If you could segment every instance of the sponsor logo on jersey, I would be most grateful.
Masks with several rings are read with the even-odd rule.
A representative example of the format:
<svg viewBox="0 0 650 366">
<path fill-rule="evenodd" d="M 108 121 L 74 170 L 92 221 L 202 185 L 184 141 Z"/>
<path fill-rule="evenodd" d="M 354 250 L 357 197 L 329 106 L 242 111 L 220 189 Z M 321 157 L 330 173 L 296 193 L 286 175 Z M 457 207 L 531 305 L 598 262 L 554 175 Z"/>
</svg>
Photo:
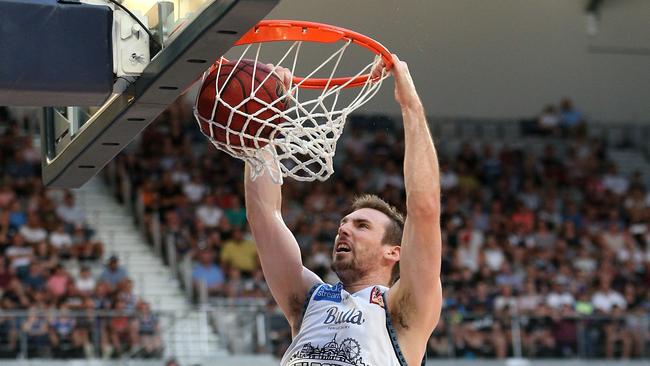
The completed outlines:
<svg viewBox="0 0 650 366">
<path fill-rule="evenodd" d="M 323 324 L 329 325 L 330 324 L 343 324 L 343 323 L 360 325 L 365 322 L 362 311 L 353 308 L 349 309 L 341 309 L 335 306 L 332 306 L 326 310 L 326 316 Z"/>
<path fill-rule="evenodd" d="M 381 308 L 385 308 L 384 301 L 382 293 L 378 287 L 374 287 L 371 292 L 370 297 L 370 303 L 373 304 L 379 305 Z"/>
<path fill-rule="evenodd" d="M 330 301 L 339 303 L 342 301 L 342 297 L 341 292 L 343 288 L 342 284 L 340 282 L 334 286 L 327 284 L 322 285 L 317 291 L 314 297 L 314 301 L 319 301 L 323 300 L 326 301 Z"/>
</svg>

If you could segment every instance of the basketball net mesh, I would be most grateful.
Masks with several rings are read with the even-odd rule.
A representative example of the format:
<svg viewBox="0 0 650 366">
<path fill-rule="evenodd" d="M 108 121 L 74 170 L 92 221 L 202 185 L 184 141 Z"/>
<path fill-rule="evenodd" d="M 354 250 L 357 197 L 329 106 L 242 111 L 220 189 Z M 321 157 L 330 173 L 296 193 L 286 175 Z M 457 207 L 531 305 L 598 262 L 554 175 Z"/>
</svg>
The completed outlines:
<svg viewBox="0 0 650 366">
<path fill-rule="evenodd" d="M 335 75 L 345 51 L 352 42 L 348 41 L 298 83 L 291 82 L 287 88 L 287 93 L 273 101 L 269 102 L 257 97 L 258 93 L 267 80 L 287 59 L 289 65 L 285 66 L 294 76 L 302 41 L 295 41 L 289 48 L 262 82 L 256 82 L 255 77 L 251 78 L 251 94 L 236 105 L 231 105 L 221 98 L 221 94 L 237 69 L 241 61 L 251 48 L 255 49 L 255 66 L 259 60 L 262 43 L 248 44 L 225 81 L 220 85 L 218 76 L 214 83 L 216 95 L 210 118 L 205 118 L 198 113 L 199 92 L 193 111 L 198 123 L 209 123 L 209 131 L 201 129 L 216 148 L 249 163 L 253 180 L 267 172 L 275 183 L 282 184 L 284 177 L 290 177 L 300 181 L 327 180 L 333 173 L 333 160 L 337 142 L 342 133 L 348 114 L 363 105 L 376 94 L 387 74 L 384 70 L 378 80 L 369 79 L 360 87 L 345 88 L 350 82 L 340 85 L 329 85 Z M 310 97 L 301 98 L 301 85 L 318 72 L 331 67 L 329 81 L 316 98 Z M 215 122 L 215 117 L 218 103 L 229 109 L 228 121 Z M 370 73 L 374 66 L 381 62 L 381 58 L 377 56 L 354 77 Z M 263 106 L 251 114 L 247 113 L 242 106 L 252 100 Z M 235 115 L 243 116 L 246 120 L 242 128 L 230 128 Z M 247 133 L 247 127 L 252 120 L 260 124 L 255 135 Z M 268 120 L 256 117 L 268 110 L 274 111 L 274 117 Z M 240 141 L 242 145 L 233 146 L 226 143 L 234 139 L 230 136 L 237 136 L 234 140 Z M 219 128 L 221 136 L 226 135 L 225 142 L 218 141 L 215 137 Z M 275 107 L 279 101 L 288 106 L 284 111 Z M 217 63 L 217 75 L 220 75 L 222 63 Z M 246 147 L 245 141 L 252 142 L 253 147 Z M 210 70 L 204 73 L 202 81 L 206 79 Z M 253 76 L 258 70 L 254 67 Z M 265 136 L 259 136 L 263 130 Z"/>
</svg>

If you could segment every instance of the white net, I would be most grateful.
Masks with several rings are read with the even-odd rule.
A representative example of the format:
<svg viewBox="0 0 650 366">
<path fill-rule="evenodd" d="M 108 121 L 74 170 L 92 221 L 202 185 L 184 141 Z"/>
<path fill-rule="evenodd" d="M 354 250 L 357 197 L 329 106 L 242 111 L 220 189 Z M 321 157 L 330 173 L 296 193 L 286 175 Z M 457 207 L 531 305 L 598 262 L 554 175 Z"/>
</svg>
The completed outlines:
<svg viewBox="0 0 650 366">
<path fill-rule="evenodd" d="M 298 83 L 291 82 L 286 87 L 286 94 L 279 96 L 273 101 L 263 100 L 260 91 L 270 77 L 282 66 L 291 71 L 292 75 L 296 75 L 302 41 L 291 43 L 280 59 L 273 63 L 274 68 L 261 82 L 251 76 L 250 94 L 239 103 L 232 105 L 222 98 L 225 88 L 242 61 L 248 58 L 255 59 L 253 75 L 256 75 L 262 43 L 247 45 L 224 82 L 218 77 L 208 79 L 209 69 L 203 76 L 203 87 L 214 88 L 214 101 L 210 112 L 199 114 L 199 92 L 194 110 L 194 114 L 203 132 L 216 147 L 232 156 L 251 163 L 252 180 L 265 173 L 270 174 L 274 182 L 281 184 L 285 176 L 302 181 L 325 180 L 333 174 L 333 160 L 337 142 L 342 133 L 348 114 L 363 105 L 376 94 L 387 74 L 383 70 L 381 77 L 375 80 L 368 79 L 360 86 L 348 87 L 353 79 L 369 73 L 381 60 L 380 56 L 375 57 L 350 80 L 340 85 L 333 81 L 345 52 L 353 41 L 347 41 Z M 300 87 L 320 73 L 328 74 L 326 86 L 315 94 Z M 250 114 L 246 105 L 252 101 L 257 108 Z M 221 75 L 222 62 L 215 64 L 217 75 Z M 227 118 L 221 113 L 217 113 L 218 108 L 227 108 Z M 254 57 L 246 56 L 254 52 Z M 216 120 L 218 114 L 222 120 Z M 287 106 L 281 109 L 278 105 Z"/>
</svg>

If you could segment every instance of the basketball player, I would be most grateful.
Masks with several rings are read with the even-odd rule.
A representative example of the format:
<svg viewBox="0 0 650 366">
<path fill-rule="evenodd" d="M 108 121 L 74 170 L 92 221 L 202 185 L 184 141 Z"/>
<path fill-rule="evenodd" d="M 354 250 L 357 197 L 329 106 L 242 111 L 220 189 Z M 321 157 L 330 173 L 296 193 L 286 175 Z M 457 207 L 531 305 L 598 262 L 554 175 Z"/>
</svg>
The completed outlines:
<svg viewBox="0 0 650 366">
<path fill-rule="evenodd" d="M 246 168 L 245 184 L 247 216 L 254 236 L 264 273 L 272 294 L 291 326 L 292 342 L 281 361 L 282 366 L 342 365 L 369 366 L 420 365 L 423 360 L 428 339 L 439 319 L 442 299 L 440 277 L 441 251 L 439 167 L 436 152 L 426 124 L 425 113 L 406 64 L 393 54 L 394 67 L 391 71 L 395 82 L 395 99 L 401 108 L 405 134 L 404 176 L 407 196 L 405 221 L 399 212 L 376 196 L 362 196 L 353 203 L 351 213 L 341 219 L 333 249 L 333 268 L 341 282 L 335 285 L 326 284 L 303 265 L 298 243 L 281 218 L 281 186 L 273 183 L 267 173 L 254 181 L 250 180 L 250 166 Z M 278 72 L 286 82 L 288 70 Z"/>
</svg>

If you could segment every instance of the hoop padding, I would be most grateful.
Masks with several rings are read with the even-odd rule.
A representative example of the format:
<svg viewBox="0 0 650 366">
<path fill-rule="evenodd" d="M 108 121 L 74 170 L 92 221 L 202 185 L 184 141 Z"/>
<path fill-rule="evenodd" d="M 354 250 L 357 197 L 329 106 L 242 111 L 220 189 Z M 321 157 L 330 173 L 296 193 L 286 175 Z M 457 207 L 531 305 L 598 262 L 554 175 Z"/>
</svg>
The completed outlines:
<svg viewBox="0 0 650 366">
<path fill-rule="evenodd" d="M 214 79 L 215 98 L 209 117 L 198 113 L 199 93 L 195 102 L 194 114 L 203 132 L 218 149 L 249 163 L 251 167 L 252 180 L 267 172 L 275 183 L 281 184 L 286 176 L 301 181 L 326 180 L 334 173 L 333 160 L 337 142 L 343 131 L 347 116 L 370 100 L 379 90 L 388 73 L 383 68 L 380 77 L 373 79 L 368 77 L 364 83 L 356 87 L 349 87 L 352 81 L 378 67 L 382 60 L 380 56 L 373 55 L 371 61 L 356 75 L 345 83 L 336 85 L 328 83 L 319 91 L 315 91 L 309 96 L 302 98 L 301 87 L 317 74 L 329 71 L 329 80 L 333 80 L 345 51 L 352 41 L 348 39 L 330 56 L 305 77 L 300 78 L 297 84 L 293 78 L 286 87 L 286 94 L 270 102 L 258 97 L 260 90 L 270 76 L 279 73 L 279 66 L 287 68 L 293 75 L 299 60 L 300 49 L 303 41 L 290 42 L 290 46 L 263 81 L 258 81 L 251 76 L 250 95 L 236 105 L 230 105 L 222 98 L 222 94 L 233 74 L 247 54 L 254 52 L 255 67 L 252 75 L 257 75 L 257 63 L 261 61 L 260 54 L 263 43 L 248 44 L 232 69 L 225 82 L 219 83 L 219 77 Z M 229 109 L 228 121 L 215 121 L 217 107 Z M 263 106 L 252 113 L 246 113 L 244 106 L 251 100 Z M 247 133 L 247 126 L 253 121 L 261 125 L 254 135 Z M 208 74 L 216 68 L 220 76 L 222 62 L 218 61 L 203 76 L 202 82 L 206 81 Z M 273 111 L 274 117 L 266 120 L 257 117 L 269 110 Z M 241 124 L 242 116 L 246 119 L 243 126 L 234 127 L 233 119 L 236 115 Z M 286 110 L 280 110 L 273 105 L 287 105 Z M 241 141 L 237 146 L 229 145 L 228 141 Z M 225 132 L 226 138 L 216 139 L 217 134 L 223 137 Z M 260 131 L 266 131 L 262 137 Z"/>
</svg>

